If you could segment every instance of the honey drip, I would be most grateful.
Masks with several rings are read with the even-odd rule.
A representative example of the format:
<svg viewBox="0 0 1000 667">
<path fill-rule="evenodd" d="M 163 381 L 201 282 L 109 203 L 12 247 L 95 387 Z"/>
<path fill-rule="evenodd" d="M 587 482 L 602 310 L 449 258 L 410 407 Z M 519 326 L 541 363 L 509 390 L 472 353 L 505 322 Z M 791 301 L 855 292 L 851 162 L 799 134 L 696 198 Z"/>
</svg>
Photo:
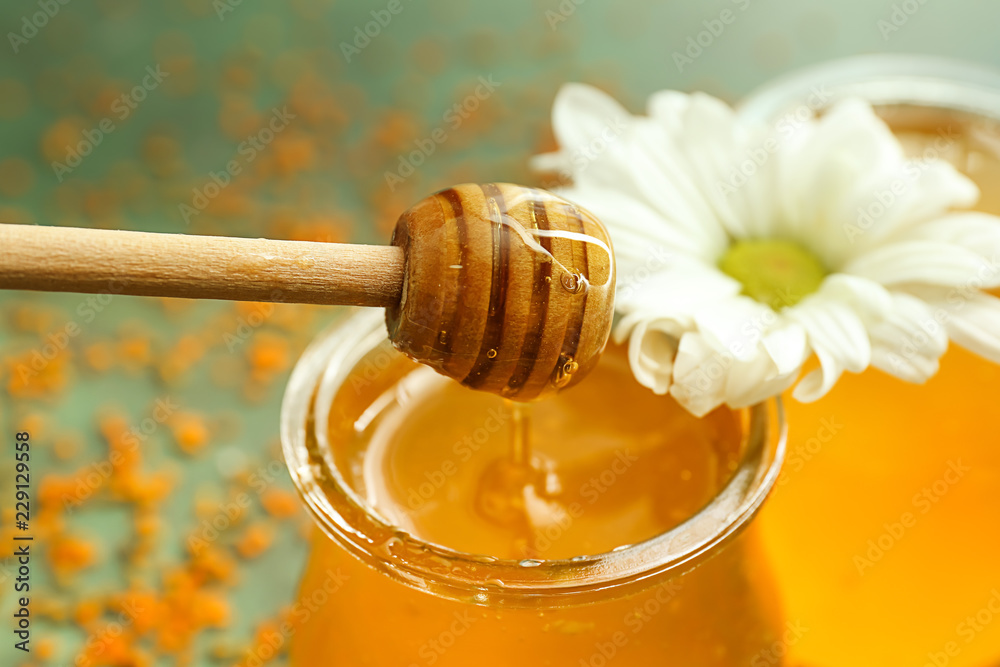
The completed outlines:
<svg viewBox="0 0 1000 667">
<path fill-rule="evenodd" d="M 556 497 L 561 489 L 556 475 L 545 469 L 541 461 L 532 455 L 531 404 L 504 400 L 510 415 L 507 456 L 498 458 L 487 466 L 477 487 L 476 510 L 487 521 L 513 532 L 514 542 L 520 546 L 519 550 L 525 558 L 540 555 L 531 547 L 532 537 L 540 526 L 551 524 L 565 515 L 566 511 Z"/>
</svg>

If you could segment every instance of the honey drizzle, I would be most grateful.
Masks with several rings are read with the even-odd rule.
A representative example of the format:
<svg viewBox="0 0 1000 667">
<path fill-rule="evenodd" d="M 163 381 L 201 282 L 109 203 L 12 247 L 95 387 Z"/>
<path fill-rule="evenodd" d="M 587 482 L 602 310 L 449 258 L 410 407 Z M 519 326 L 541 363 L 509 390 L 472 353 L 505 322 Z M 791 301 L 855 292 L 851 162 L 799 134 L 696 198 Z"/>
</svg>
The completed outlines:
<svg viewBox="0 0 1000 667">
<path fill-rule="evenodd" d="M 531 467 L 531 414 L 530 405 L 522 402 L 518 402 L 505 399 L 508 408 L 511 412 L 510 455 L 511 462 L 516 466 Z"/>
</svg>

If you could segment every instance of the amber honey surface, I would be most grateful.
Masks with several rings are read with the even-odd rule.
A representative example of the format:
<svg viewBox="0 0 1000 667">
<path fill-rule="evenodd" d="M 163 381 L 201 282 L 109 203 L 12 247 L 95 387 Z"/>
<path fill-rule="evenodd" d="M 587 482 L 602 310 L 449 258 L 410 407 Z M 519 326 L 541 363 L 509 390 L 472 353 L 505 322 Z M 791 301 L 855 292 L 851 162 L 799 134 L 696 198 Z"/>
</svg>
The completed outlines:
<svg viewBox="0 0 1000 667">
<path fill-rule="evenodd" d="M 668 398 L 655 396 L 633 380 L 622 349 L 609 351 L 586 383 L 532 406 L 529 442 L 512 460 L 511 442 L 520 427 L 508 405 L 496 397 L 468 390 L 417 368 L 382 398 L 344 390 L 332 436 L 346 440 L 342 467 L 350 484 L 385 518 L 419 539 L 462 551 L 530 561 L 600 553 L 650 538 L 679 524 L 702 508 L 731 476 L 741 454 L 742 424 L 738 414 L 722 409 L 698 421 Z M 770 653 L 784 629 L 775 607 L 771 580 L 752 528 L 690 574 L 658 578 L 622 597 L 614 591 L 599 592 L 582 605 L 550 598 L 530 608 L 474 604 L 418 591 L 370 568 L 318 531 L 301 591 L 304 596 L 336 577 L 344 579 L 334 596 L 298 629 L 292 648 L 292 663 L 390 667 L 418 665 L 513 667 L 620 664 L 631 667 L 660 666 L 668 656 L 686 665 L 737 665 Z"/>
<path fill-rule="evenodd" d="M 790 437 L 783 477 L 760 517 L 768 553 L 778 575 L 786 617 L 809 629 L 787 648 L 792 661 L 811 665 L 852 666 L 914 665 L 984 667 L 1000 663 L 1000 420 L 996 409 L 1000 367 L 951 344 L 938 374 L 922 387 L 907 384 L 874 370 L 843 377 L 827 397 L 809 406 L 786 400 Z M 918 156 L 933 146 L 976 181 L 983 192 L 979 210 L 1000 214 L 1000 142 L 995 131 L 984 124 L 955 118 L 888 114 L 910 153 Z"/>
<path fill-rule="evenodd" d="M 711 499 L 736 466 L 741 440 L 740 426 L 733 412 L 719 410 L 703 420 L 694 419 L 669 399 L 654 396 L 632 380 L 622 354 L 612 354 L 603 364 L 597 382 L 588 382 L 571 392 L 519 408 L 487 394 L 467 390 L 422 368 L 408 376 L 411 398 L 361 435 L 369 440 L 362 484 L 376 510 L 419 539 L 462 551 L 506 558 L 563 558 L 604 552 L 658 535 L 691 516 Z M 522 428 L 525 450 L 512 461 L 511 440 Z"/>
</svg>

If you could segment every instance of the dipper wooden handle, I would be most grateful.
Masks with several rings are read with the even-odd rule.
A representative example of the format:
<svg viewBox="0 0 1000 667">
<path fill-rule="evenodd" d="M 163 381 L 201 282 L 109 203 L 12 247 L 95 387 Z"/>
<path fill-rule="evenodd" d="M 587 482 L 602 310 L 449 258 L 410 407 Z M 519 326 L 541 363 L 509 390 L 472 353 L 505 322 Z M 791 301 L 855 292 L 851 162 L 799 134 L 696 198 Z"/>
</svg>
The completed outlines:
<svg viewBox="0 0 1000 667">
<path fill-rule="evenodd" d="M 64 292 L 109 293 L 148 296 L 389 307 L 400 299 L 405 257 L 398 247 L 169 234 L 7 224 L 0 224 L 0 288 Z"/>
<path fill-rule="evenodd" d="M 35 290 L 385 307 L 390 340 L 405 354 L 470 387 L 526 401 L 577 382 L 593 367 L 606 343 L 611 326 L 615 274 L 612 247 L 605 229 L 592 215 L 547 192 L 507 184 L 459 185 L 426 198 L 403 214 L 397 224 L 392 247 L 198 236 L 0 224 L 0 288 Z"/>
</svg>

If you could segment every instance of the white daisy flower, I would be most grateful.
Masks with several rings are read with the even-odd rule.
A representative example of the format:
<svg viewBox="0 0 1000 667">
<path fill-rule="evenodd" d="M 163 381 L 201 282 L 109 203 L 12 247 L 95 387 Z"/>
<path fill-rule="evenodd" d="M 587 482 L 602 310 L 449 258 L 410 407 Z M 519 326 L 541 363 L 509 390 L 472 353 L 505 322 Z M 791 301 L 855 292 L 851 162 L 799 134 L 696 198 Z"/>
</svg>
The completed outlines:
<svg viewBox="0 0 1000 667">
<path fill-rule="evenodd" d="M 609 96 L 587 85 L 565 85 L 555 100 L 553 124 L 560 151 L 535 157 L 536 169 L 563 171 L 573 183 L 559 193 L 593 212 L 610 228 L 618 265 L 616 340 L 628 339 L 631 367 L 638 380 L 658 393 L 669 393 L 698 416 L 724 403 L 735 408 L 754 404 L 793 385 L 809 357 L 817 356 L 819 366 L 798 382 L 793 396 L 806 402 L 825 395 L 845 370 L 858 374 L 871 365 L 904 380 L 921 384 L 934 374 L 949 339 L 1000 363 L 1000 300 L 980 290 L 1000 286 L 1000 218 L 959 209 L 971 207 L 979 197 L 978 187 L 948 163 L 940 159 L 907 160 L 898 141 L 865 101 L 842 101 L 819 118 L 767 128 L 747 126 L 725 103 L 704 94 L 657 93 L 648 102 L 648 116 L 633 116 Z"/>
</svg>

